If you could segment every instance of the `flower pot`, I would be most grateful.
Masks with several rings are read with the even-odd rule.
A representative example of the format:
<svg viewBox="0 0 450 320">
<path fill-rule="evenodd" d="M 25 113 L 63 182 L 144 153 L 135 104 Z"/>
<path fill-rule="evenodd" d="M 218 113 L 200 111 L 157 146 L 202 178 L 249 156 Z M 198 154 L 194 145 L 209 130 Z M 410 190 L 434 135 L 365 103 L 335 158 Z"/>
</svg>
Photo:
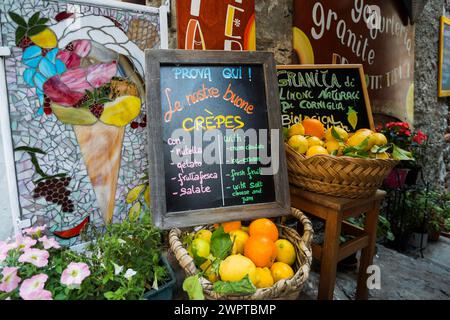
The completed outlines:
<svg viewBox="0 0 450 320">
<path fill-rule="evenodd" d="M 428 240 L 432 242 L 435 242 L 439 240 L 440 234 L 440 230 L 436 231 L 430 231 L 428 234 Z"/>
<path fill-rule="evenodd" d="M 383 182 L 384 186 L 385 186 L 391 189 L 395 189 L 402 188 L 405 184 L 408 173 L 410 169 L 402 168 L 394 168 Z"/>
<path fill-rule="evenodd" d="M 168 281 L 163 285 L 158 288 L 158 290 L 152 289 L 144 294 L 144 299 L 149 300 L 171 300 L 173 295 L 173 289 L 175 285 L 176 281 L 176 278 L 174 272 L 167 259 L 163 254 L 161 257 L 161 261 L 168 271 L 169 277 Z"/>
</svg>

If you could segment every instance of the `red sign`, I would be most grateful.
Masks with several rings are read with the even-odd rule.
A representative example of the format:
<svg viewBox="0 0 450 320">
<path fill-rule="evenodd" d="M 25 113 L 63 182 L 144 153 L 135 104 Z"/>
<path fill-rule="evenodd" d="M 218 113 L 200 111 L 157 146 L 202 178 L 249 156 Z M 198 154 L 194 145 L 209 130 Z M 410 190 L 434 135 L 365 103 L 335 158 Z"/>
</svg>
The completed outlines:
<svg viewBox="0 0 450 320">
<path fill-rule="evenodd" d="M 412 123 L 413 119 L 414 104 L 414 27 L 409 21 L 406 8 L 400 0 L 344 0 L 334 1 L 322 0 L 318 1 L 302 0 L 294 0 L 294 14 L 293 43 L 295 55 L 294 63 L 314 64 L 345 63 L 363 65 L 373 112 L 394 117 Z"/>
<path fill-rule="evenodd" d="M 226 0 L 222 1 L 214 0 L 177 0 L 177 6 L 178 48 L 191 50 L 195 49 L 202 50 L 256 50 L 255 11 L 255 0 Z"/>
</svg>

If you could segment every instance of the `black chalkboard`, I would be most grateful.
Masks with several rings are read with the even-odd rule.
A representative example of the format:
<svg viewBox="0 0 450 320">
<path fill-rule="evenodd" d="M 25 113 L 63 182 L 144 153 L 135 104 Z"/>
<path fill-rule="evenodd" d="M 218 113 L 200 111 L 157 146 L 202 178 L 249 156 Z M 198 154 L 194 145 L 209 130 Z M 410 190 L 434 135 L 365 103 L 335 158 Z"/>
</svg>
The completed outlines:
<svg viewBox="0 0 450 320">
<path fill-rule="evenodd" d="M 288 191 L 285 163 L 281 164 L 276 174 L 262 174 L 262 170 L 270 168 L 274 162 L 265 162 L 265 155 L 272 159 L 272 145 L 270 129 L 281 129 L 279 106 L 276 100 L 276 81 L 275 66 L 271 73 L 266 66 L 268 53 L 254 56 L 258 60 L 251 60 L 248 53 L 205 52 L 185 52 L 177 50 L 159 50 L 147 55 L 150 66 L 147 88 L 152 88 L 149 94 L 150 129 L 149 134 L 150 177 L 152 196 L 152 208 L 156 225 L 163 228 L 178 227 L 233 220 L 250 219 L 261 216 L 276 216 L 288 213 L 289 201 L 285 202 Z M 276 157 L 284 156 L 281 142 L 281 134 L 277 130 L 274 143 L 278 146 Z M 275 94 L 269 92 L 272 85 Z"/>
<path fill-rule="evenodd" d="M 339 126 L 350 132 L 363 128 L 369 128 L 374 129 L 373 119 L 363 71 L 361 65 L 290 65 L 277 67 L 279 91 L 283 127 L 288 127 L 307 118 L 314 118 L 320 120 L 326 128 L 333 126 Z M 350 115 L 356 113 L 357 117 Z"/>
<path fill-rule="evenodd" d="M 440 48 L 439 71 L 439 96 L 441 97 L 450 96 L 450 19 L 445 17 L 441 17 L 440 38 Z"/>
</svg>

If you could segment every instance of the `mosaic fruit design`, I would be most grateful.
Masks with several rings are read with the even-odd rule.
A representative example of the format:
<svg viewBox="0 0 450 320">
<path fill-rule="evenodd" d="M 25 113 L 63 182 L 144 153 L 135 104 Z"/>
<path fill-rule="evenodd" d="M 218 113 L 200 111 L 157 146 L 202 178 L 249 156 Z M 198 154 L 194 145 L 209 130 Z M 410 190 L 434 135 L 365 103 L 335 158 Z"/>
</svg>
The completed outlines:
<svg viewBox="0 0 450 320">
<path fill-rule="evenodd" d="M 314 64 L 314 52 L 310 41 L 307 35 L 303 31 L 296 27 L 293 27 L 293 48 L 297 55 L 299 59 L 301 64 Z"/>
<path fill-rule="evenodd" d="M 45 152 L 37 148 L 23 146 L 15 149 L 15 151 L 20 151 L 27 152 L 30 157 L 36 172 L 40 177 L 38 180 L 34 181 L 35 187 L 32 195 L 34 199 L 44 198 L 46 202 L 57 205 L 61 207 L 62 212 L 66 213 L 70 213 L 74 212 L 74 203 L 70 198 L 71 192 L 68 187 L 72 179 L 65 173 L 61 173 L 54 175 L 47 175 L 40 167 L 36 154 L 46 154 Z"/>
<path fill-rule="evenodd" d="M 261 218 L 244 225 L 241 221 L 232 221 L 233 230 L 225 232 L 225 223 L 214 225 L 214 229 L 201 229 L 196 232 L 184 233 L 183 243 L 199 270 L 199 274 L 185 279 L 185 283 L 190 283 L 195 277 L 202 276 L 213 283 L 213 290 L 220 294 L 250 294 L 261 288 L 268 288 L 278 281 L 291 278 L 294 274 L 296 253 L 294 245 L 288 240 L 279 237 L 278 227 L 269 219 Z M 185 290 L 189 292 L 190 286 L 185 285 Z"/>
<path fill-rule="evenodd" d="M 333 126 L 327 129 L 318 120 L 312 119 L 306 119 L 302 122 L 291 127 L 286 133 L 285 140 L 288 145 L 299 154 L 305 154 L 307 158 L 321 155 L 344 156 L 359 158 L 389 159 L 400 160 L 412 160 L 412 154 L 389 142 L 386 136 L 380 132 L 375 132 L 370 129 L 363 128 L 351 133 L 340 127 Z M 354 111 L 348 117 L 357 117 Z M 323 143 L 319 144 L 317 139 Z M 311 140 L 312 136 L 316 139 Z"/>
</svg>

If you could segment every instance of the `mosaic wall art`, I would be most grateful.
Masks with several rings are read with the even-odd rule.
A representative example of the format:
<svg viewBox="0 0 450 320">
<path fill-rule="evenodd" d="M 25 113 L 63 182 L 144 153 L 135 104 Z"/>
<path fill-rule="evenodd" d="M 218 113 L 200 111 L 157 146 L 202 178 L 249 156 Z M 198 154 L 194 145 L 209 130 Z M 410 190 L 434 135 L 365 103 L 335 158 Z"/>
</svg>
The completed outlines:
<svg viewBox="0 0 450 320">
<path fill-rule="evenodd" d="M 100 226 L 123 219 L 126 215 L 140 212 L 142 208 L 148 206 L 149 198 L 146 148 L 146 120 L 144 77 L 144 48 L 160 48 L 160 22 L 158 13 L 145 13 L 84 4 L 72 4 L 62 1 L 24 0 L 7 0 L 0 3 L 1 45 L 11 47 L 12 55 L 5 59 L 10 118 L 21 215 L 21 220 L 28 220 L 30 224 L 46 224 L 64 245 L 72 245 L 79 242 L 80 231 L 87 225 Z"/>
</svg>

